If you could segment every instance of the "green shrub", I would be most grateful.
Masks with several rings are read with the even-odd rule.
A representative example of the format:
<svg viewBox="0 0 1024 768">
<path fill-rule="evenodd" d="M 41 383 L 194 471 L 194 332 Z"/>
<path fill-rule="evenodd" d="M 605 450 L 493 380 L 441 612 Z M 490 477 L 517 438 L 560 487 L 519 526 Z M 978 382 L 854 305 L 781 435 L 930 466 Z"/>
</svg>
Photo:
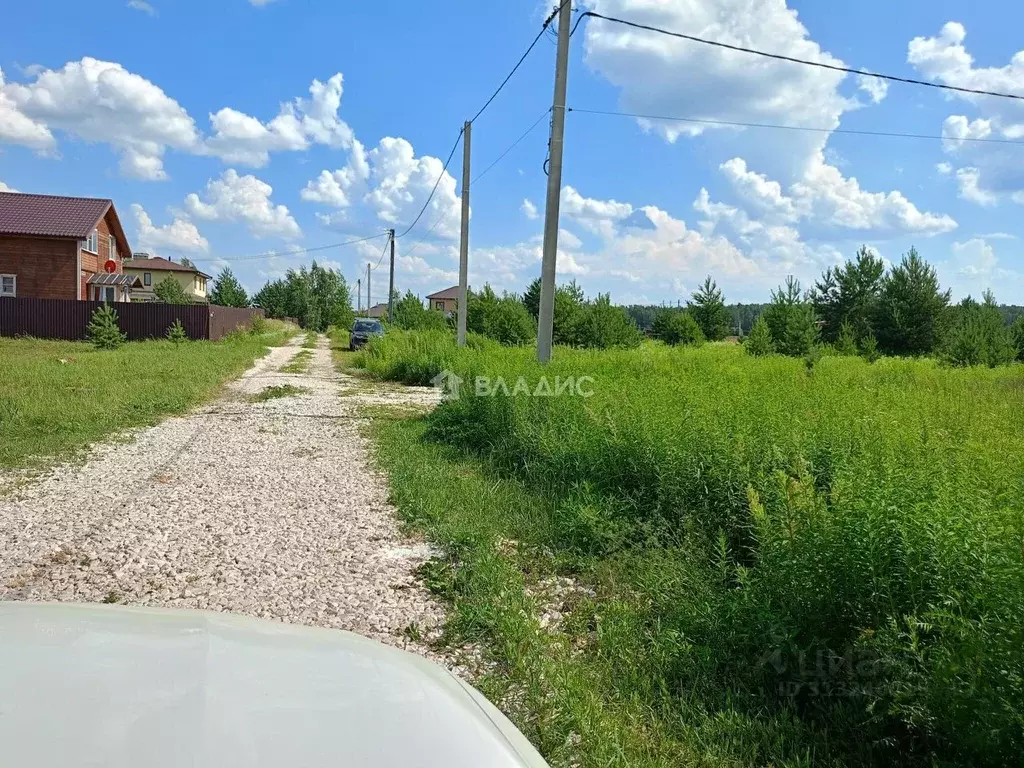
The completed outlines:
<svg viewBox="0 0 1024 768">
<path fill-rule="evenodd" d="M 180 319 L 175 319 L 174 323 L 169 328 L 166 335 L 169 341 L 177 344 L 188 340 L 188 337 L 182 324 Z"/>
<path fill-rule="evenodd" d="M 836 354 L 843 356 L 857 356 L 859 352 L 852 324 L 844 321 L 841 325 L 839 334 L 837 338 L 834 347 Z"/>
<path fill-rule="evenodd" d="M 767 323 L 763 317 L 759 317 L 752 327 L 750 332 L 744 341 L 744 348 L 749 355 L 760 357 L 772 354 L 775 350 L 771 332 Z"/>
<path fill-rule="evenodd" d="M 127 336 L 119 330 L 117 313 L 110 304 L 105 304 L 94 311 L 90 322 L 87 328 L 87 339 L 98 349 L 116 349 L 127 340 Z"/>
<path fill-rule="evenodd" d="M 1017 360 L 1024 363 L 1024 314 L 1017 319 L 1012 327 L 1013 339 L 1013 343 L 1017 350 Z"/>
<path fill-rule="evenodd" d="M 655 318 L 652 333 L 653 337 L 673 346 L 680 345 L 699 345 L 705 343 L 705 335 L 698 324 L 689 311 L 674 309 L 665 309 L 660 311 Z"/>
<path fill-rule="evenodd" d="M 258 313 L 254 313 L 249 331 L 250 335 L 256 336 L 257 335 L 261 335 L 267 332 L 268 324 L 264 316 Z"/>
</svg>

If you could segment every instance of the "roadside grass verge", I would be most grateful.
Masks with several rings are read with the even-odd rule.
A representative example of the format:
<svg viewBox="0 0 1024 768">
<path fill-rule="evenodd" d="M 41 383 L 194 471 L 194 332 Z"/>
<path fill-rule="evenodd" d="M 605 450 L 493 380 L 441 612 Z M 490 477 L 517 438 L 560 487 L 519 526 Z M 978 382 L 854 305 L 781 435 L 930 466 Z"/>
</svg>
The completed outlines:
<svg viewBox="0 0 1024 768">
<path fill-rule="evenodd" d="M 277 385 L 267 387 L 260 392 L 250 397 L 249 401 L 254 403 L 265 402 L 273 399 L 282 398 L 305 393 L 309 391 L 308 388 L 289 385 Z"/>
<path fill-rule="evenodd" d="M 88 343 L 0 338 L 0 467 L 33 467 L 74 452 L 118 430 L 155 424 L 164 416 L 182 413 L 212 397 L 223 382 L 243 372 L 271 346 L 282 345 L 294 332 L 294 327 L 271 322 L 263 335 L 236 334 L 222 341 L 173 343 L 166 341 L 132 342 L 116 350 L 96 350 Z"/>
<path fill-rule="evenodd" d="M 302 347 L 306 349 L 315 349 L 317 345 L 318 335 L 315 331 L 308 331 L 303 342 Z"/>
<path fill-rule="evenodd" d="M 349 330 L 336 326 L 331 326 L 326 333 L 328 337 L 333 360 L 336 368 L 339 372 L 352 374 L 361 368 L 359 362 L 363 352 L 353 352 L 349 350 Z"/>
<path fill-rule="evenodd" d="M 304 349 L 299 352 L 286 364 L 279 369 L 279 373 L 294 374 L 303 374 L 308 372 L 312 356 L 312 352 L 308 349 Z"/>
<path fill-rule="evenodd" d="M 452 637 L 483 638 L 500 663 L 484 684 L 556 765 L 573 761 L 560 739 L 587 751 L 582 765 L 1004 765 L 1018 762 L 1024 746 L 1024 400 L 1024 369 L 944 369 L 929 361 L 824 358 L 809 371 L 800 359 L 750 357 L 732 346 L 672 349 L 657 345 L 601 352 L 559 349 L 549 366 L 537 365 L 529 351 L 483 346 L 458 350 L 448 337 L 391 333 L 363 353 L 367 369 L 379 377 L 420 384 L 447 368 L 469 383 L 421 422 L 384 422 L 376 426 L 381 454 L 401 514 L 450 549 L 451 563 L 424 575 L 453 602 Z M 579 583 L 558 631 L 535 635 L 542 582 L 557 575 Z M 592 397 L 516 395 L 519 376 L 527 393 L 539 392 L 539 381 L 588 377 Z M 477 376 L 508 382 L 495 396 L 476 396 Z"/>
</svg>

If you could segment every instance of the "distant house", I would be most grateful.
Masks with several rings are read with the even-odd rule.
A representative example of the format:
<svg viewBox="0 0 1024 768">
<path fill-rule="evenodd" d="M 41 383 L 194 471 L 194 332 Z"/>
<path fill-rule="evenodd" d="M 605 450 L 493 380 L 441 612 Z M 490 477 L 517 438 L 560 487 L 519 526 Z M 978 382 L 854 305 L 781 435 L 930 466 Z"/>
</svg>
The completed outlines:
<svg viewBox="0 0 1024 768">
<path fill-rule="evenodd" d="M 211 277 L 195 268 L 160 257 L 150 257 L 149 254 L 140 253 L 124 263 L 124 272 L 140 279 L 142 287 L 133 293 L 134 298 L 150 301 L 156 300 L 154 287 L 169 276 L 177 281 L 191 300 L 198 303 L 208 302 L 207 282 Z"/>
<path fill-rule="evenodd" d="M 388 303 L 379 303 L 369 308 L 366 312 L 366 317 L 377 318 L 381 318 L 387 316 L 388 312 Z"/>
<path fill-rule="evenodd" d="M 0 297 L 94 300 L 121 302 L 130 300 L 135 283 L 134 277 L 123 273 L 122 261 L 132 252 L 111 199 L 85 198 L 0 192 Z"/>
<path fill-rule="evenodd" d="M 448 314 L 456 313 L 457 309 L 457 303 L 459 288 L 457 285 L 427 296 L 426 298 L 429 304 L 429 308 L 438 311 Z"/>
</svg>

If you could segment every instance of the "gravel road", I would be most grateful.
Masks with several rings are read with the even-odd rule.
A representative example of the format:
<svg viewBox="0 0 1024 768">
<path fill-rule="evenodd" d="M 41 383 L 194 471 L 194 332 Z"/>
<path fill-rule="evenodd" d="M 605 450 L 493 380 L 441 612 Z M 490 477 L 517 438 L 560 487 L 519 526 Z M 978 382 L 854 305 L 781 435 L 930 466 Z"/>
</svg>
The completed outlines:
<svg viewBox="0 0 1024 768">
<path fill-rule="evenodd" d="M 289 622 L 345 629 L 432 656 L 416 637 L 429 635 L 443 619 L 442 608 L 417 581 L 412 571 L 432 553 L 427 545 L 406 539 L 398 532 L 394 510 L 387 502 L 386 482 L 369 465 L 366 440 L 359 434 L 361 403 L 430 405 L 433 392 L 374 386 L 335 371 L 323 336 L 306 373 L 284 374 L 278 370 L 299 352 L 300 336 L 287 346 L 273 349 L 219 399 L 196 412 L 94 447 L 85 463 L 61 465 L 0 499 L 0 600 L 97 601 L 228 611 Z M 300 394 L 256 403 L 249 399 L 271 385 L 290 385 L 306 389 Z"/>
</svg>

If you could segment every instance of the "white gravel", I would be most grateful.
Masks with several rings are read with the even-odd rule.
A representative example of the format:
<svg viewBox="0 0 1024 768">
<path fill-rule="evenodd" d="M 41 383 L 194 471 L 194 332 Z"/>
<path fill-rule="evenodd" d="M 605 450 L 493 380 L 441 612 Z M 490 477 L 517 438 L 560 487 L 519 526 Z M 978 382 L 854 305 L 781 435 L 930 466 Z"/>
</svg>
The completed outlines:
<svg viewBox="0 0 1024 768">
<path fill-rule="evenodd" d="M 228 611 L 301 624 L 342 628 L 439 659 L 412 637 L 433 635 L 443 618 L 443 609 L 417 581 L 412 571 L 433 553 L 427 545 L 402 537 L 387 499 L 386 482 L 370 467 L 358 407 L 365 402 L 423 407 L 437 400 L 431 391 L 376 387 L 335 371 L 323 337 L 305 374 L 282 374 L 277 370 L 298 352 L 299 336 L 291 345 L 274 349 L 228 389 L 228 394 L 199 411 L 94 447 L 85 463 L 61 465 L 0 499 L 0 600 L 100 601 Z M 254 403 L 247 398 L 269 386 L 285 384 L 307 388 L 303 394 Z"/>
</svg>

